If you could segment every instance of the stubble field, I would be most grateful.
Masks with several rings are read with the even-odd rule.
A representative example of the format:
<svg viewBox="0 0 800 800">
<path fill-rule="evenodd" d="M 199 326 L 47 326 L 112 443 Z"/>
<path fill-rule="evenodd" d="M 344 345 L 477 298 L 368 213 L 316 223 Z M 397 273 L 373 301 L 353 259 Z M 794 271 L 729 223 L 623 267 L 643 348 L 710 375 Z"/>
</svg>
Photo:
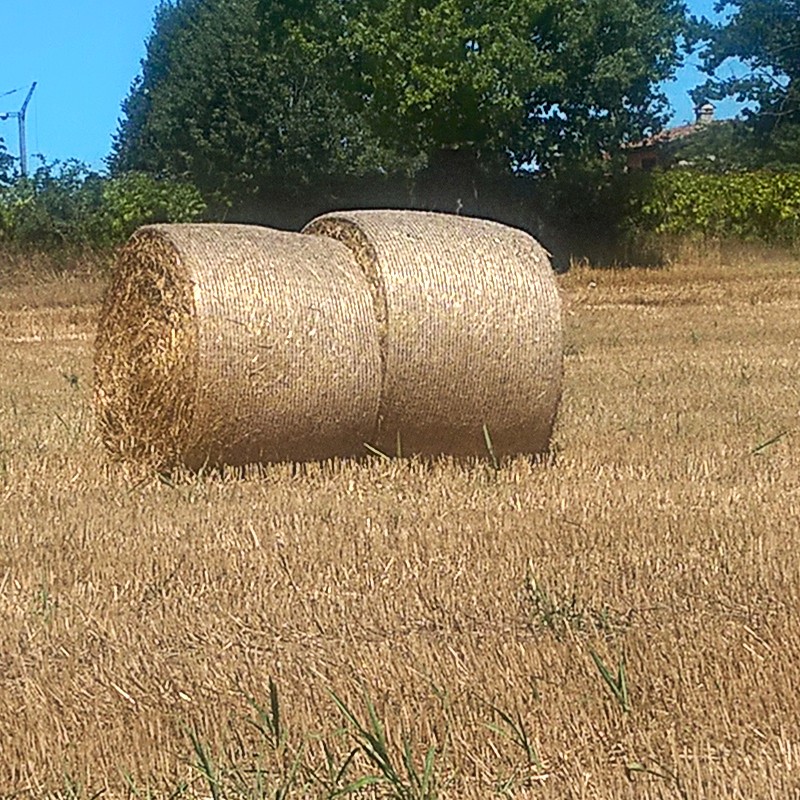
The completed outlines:
<svg viewBox="0 0 800 800">
<path fill-rule="evenodd" d="M 551 457 L 535 464 L 522 458 L 496 471 L 490 464 L 372 460 L 297 467 L 274 465 L 242 475 L 154 476 L 109 465 L 96 436 L 91 411 L 93 329 L 103 282 L 84 277 L 2 277 L 0 289 L 0 797 L 333 798 L 349 787 L 367 797 L 430 798 L 800 798 L 800 458 L 800 262 L 764 259 L 748 263 L 689 264 L 660 271 L 574 270 L 562 279 L 567 337 L 564 393 Z"/>
</svg>

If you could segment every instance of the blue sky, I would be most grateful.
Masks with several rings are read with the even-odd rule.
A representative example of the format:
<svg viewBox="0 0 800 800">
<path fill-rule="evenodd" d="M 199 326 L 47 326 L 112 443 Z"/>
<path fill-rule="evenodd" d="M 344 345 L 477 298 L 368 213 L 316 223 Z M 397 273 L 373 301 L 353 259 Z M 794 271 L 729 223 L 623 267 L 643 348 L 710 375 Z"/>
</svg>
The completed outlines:
<svg viewBox="0 0 800 800">
<path fill-rule="evenodd" d="M 67 3 L 48 0 L 4 0 L 2 12 L 2 45 L 0 49 L 0 95 L 15 89 L 20 91 L 0 97 L 0 113 L 18 110 L 32 81 L 38 83 L 27 112 L 27 138 L 29 154 L 43 153 L 48 160 L 76 158 L 99 169 L 110 150 L 112 136 L 121 113 L 120 105 L 139 69 L 158 0 L 71 0 Z M 693 119 L 692 103 L 686 92 L 703 79 L 697 69 L 687 65 L 667 91 L 674 109 L 673 122 L 677 124 Z M 18 154 L 17 121 L 12 118 L 0 122 L 0 134 L 12 154 Z M 714 0 L 687 0 L 692 13 L 712 15 Z M 716 109 L 719 117 L 733 116 L 738 108 L 732 103 L 723 103 Z"/>
</svg>

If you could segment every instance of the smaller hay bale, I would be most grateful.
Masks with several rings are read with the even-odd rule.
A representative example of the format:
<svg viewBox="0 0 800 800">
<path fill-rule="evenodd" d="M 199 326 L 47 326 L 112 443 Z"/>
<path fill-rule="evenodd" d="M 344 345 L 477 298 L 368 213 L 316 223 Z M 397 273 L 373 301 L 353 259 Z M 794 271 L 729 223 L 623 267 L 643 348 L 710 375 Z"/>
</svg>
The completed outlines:
<svg viewBox="0 0 800 800">
<path fill-rule="evenodd" d="M 497 458 L 520 453 L 538 453 L 547 450 L 561 393 L 563 347 L 560 298 L 548 253 L 529 234 L 486 220 L 418 211 L 373 210 L 329 213 L 308 223 L 303 233 L 330 237 L 349 246 L 371 283 L 381 348 L 382 390 L 375 446 L 383 452 L 409 454 L 470 456 L 487 455 L 486 429 Z"/>
<path fill-rule="evenodd" d="M 166 469 L 183 463 L 190 468 L 272 461 L 318 460 L 363 453 L 363 445 L 373 434 L 379 399 L 380 361 L 368 284 L 346 247 L 335 241 L 246 225 L 151 225 L 138 230 L 122 250 L 101 312 L 95 350 L 95 405 L 102 437 L 112 455 Z"/>
</svg>

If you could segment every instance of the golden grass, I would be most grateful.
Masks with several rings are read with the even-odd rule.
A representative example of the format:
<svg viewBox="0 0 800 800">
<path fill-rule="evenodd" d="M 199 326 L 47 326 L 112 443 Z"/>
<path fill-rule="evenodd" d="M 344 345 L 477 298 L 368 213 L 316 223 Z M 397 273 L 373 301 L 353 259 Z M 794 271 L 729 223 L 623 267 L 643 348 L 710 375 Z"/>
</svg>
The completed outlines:
<svg viewBox="0 0 800 800">
<path fill-rule="evenodd" d="M 800 516 L 800 457 L 798 453 L 800 264 L 769 269 L 675 268 L 660 272 L 575 271 L 563 278 L 568 355 L 554 458 L 539 464 L 520 459 L 503 468 L 408 461 L 265 467 L 246 476 L 178 476 L 169 484 L 107 466 L 90 414 L 92 340 L 63 337 L 61 323 L 40 327 L 4 294 L 0 404 L 0 796 L 125 797 L 141 796 L 272 797 L 295 776 L 288 797 L 328 797 L 339 766 L 364 740 L 336 706 L 331 691 L 368 727 L 368 697 L 385 727 L 393 763 L 413 798 L 427 796 L 403 766 L 403 736 L 407 737 L 418 777 L 430 746 L 440 798 L 530 797 L 553 798 L 790 798 L 800 792 L 800 676 L 798 523 Z M 354 755 L 341 783 L 380 771 L 362 749 Z M 284 736 L 271 740 L 270 678 L 275 682 Z M 88 311 L 76 305 L 72 333 L 91 334 Z M 404 796 L 376 784 L 364 796 Z M 327 777 L 325 745 L 335 766 Z"/>
</svg>

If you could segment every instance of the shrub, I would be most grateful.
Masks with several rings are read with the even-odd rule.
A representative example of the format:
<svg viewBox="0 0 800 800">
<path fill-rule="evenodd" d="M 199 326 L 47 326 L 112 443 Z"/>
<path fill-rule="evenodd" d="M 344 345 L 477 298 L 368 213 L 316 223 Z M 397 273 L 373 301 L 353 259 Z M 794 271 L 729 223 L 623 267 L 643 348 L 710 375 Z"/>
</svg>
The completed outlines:
<svg viewBox="0 0 800 800">
<path fill-rule="evenodd" d="M 206 205 L 197 189 L 191 184 L 157 179 L 145 173 L 133 172 L 105 180 L 102 192 L 101 215 L 102 224 L 96 235 L 98 239 L 104 239 L 110 244 L 120 243 L 129 237 L 140 225 L 151 222 L 192 222 L 202 217 L 206 209 Z"/>
<path fill-rule="evenodd" d="M 87 250 L 107 249 L 124 241 L 138 226 L 150 222 L 182 222 L 196 220 L 205 213 L 205 204 L 196 188 L 188 184 L 158 179 L 141 173 L 131 173 L 113 177 L 104 176 L 76 160 L 47 163 L 43 161 L 30 176 L 17 178 L 0 186 L 0 243 L 26 249 L 53 250 L 65 248 Z"/>
<path fill-rule="evenodd" d="M 800 173 L 779 173 L 764 171 L 718 174 L 703 173 L 690 170 L 672 170 L 652 174 L 637 187 L 632 196 L 630 220 L 634 229 L 662 234 L 695 235 L 717 238 L 734 238 L 789 245 L 800 243 Z"/>
</svg>

